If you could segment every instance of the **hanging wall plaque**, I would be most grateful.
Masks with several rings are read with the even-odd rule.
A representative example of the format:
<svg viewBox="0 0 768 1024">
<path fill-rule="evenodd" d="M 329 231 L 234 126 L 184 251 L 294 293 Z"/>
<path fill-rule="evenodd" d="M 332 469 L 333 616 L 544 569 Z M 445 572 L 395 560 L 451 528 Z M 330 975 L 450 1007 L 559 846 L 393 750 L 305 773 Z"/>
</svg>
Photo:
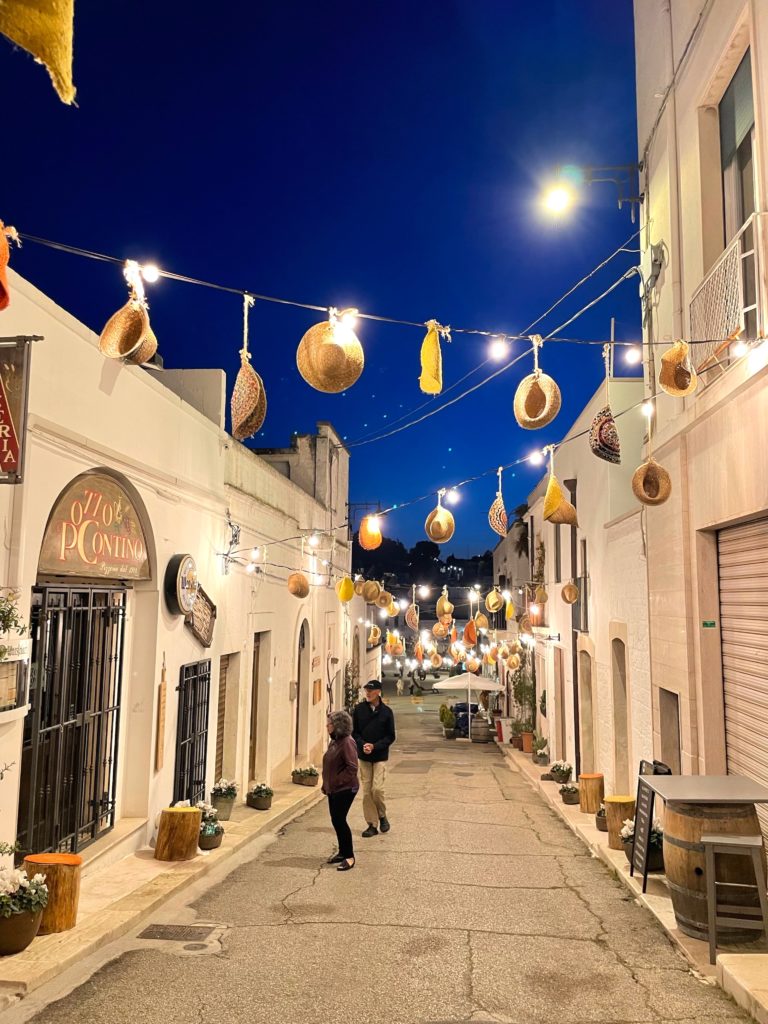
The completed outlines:
<svg viewBox="0 0 768 1024">
<path fill-rule="evenodd" d="M 198 585 L 196 598 L 191 612 L 185 619 L 185 623 L 203 646 L 210 647 L 212 643 L 215 622 L 217 613 L 217 609 L 202 587 Z"/>
<path fill-rule="evenodd" d="M 0 338 L 0 483 L 15 484 L 21 483 L 23 478 L 26 428 L 30 342 L 37 339 L 24 338 Z"/>
</svg>

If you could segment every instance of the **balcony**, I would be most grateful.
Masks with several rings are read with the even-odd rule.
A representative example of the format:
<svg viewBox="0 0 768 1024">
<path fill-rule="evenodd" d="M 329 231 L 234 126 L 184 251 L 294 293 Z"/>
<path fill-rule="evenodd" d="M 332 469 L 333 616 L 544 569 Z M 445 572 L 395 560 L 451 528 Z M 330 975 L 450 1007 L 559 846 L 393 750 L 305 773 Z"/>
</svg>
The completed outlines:
<svg viewBox="0 0 768 1024">
<path fill-rule="evenodd" d="M 753 214 L 742 227 L 693 294 L 689 307 L 691 340 L 709 342 L 695 347 L 694 364 L 704 384 L 710 383 L 724 373 L 732 359 L 731 347 L 737 339 L 752 340 L 763 336 L 764 316 L 761 299 L 761 256 L 765 226 L 760 215 Z"/>
</svg>

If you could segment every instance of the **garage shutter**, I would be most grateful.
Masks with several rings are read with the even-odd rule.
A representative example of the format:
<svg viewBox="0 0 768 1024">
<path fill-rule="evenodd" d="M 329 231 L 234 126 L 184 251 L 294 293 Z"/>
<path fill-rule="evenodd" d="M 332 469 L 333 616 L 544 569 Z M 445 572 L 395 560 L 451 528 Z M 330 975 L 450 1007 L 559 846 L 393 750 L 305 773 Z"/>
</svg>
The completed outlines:
<svg viewBox="0 0 768 1024">
<path fill-rule="evenodd" d="M 727 765 L 729 772 L 750 777 L 768 787 L 768 519 L 720 531 L 718 539 L 721 633 L 725 708 Z M 764 830 L 768 835 L 768 809 L 764 805 L 758 808 Z"/>
<path fill-rule="evenodd" d="M 226 701 L 227 677 L 229 662 L 229 655 L 220 657 L 220 665 L 218 699 L 216 745 L 215 770 L 215 779 L 220 779 L 223 775 L 224 736 Z"/>
</svg>

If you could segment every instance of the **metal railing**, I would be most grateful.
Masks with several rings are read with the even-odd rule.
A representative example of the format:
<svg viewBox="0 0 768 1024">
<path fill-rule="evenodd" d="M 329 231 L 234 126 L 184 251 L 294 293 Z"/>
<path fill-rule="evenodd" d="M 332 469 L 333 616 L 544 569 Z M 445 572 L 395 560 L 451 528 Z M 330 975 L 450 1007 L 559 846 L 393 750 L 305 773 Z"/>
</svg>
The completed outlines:
<svg viewBox="0 0 768 1024">
<path fill-rule="evenodd" d="M 691 340 L 709 343 L 695 346 L 694 363 L 698 372 L 705 375 L 705 381 L 720 375 L 729 364 L 731 346 L 737 339 L 752 340 L 760 336 L 763 324 L 763 311 L 760 300 L 762 225 L 761 216 L 754 213 L 744 224 L 694 292 L 689 305 Z"/>
</svg>

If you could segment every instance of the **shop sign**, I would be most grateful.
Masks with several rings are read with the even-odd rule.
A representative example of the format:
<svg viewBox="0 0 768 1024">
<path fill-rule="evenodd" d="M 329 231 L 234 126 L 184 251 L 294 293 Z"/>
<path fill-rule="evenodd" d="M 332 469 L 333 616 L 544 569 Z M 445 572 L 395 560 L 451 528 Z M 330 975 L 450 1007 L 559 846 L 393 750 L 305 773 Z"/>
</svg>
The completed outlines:
<svg viewBox="0 0 768 1024">
<path fill-rule="evenodd" d="M 28 660 L 31 656 L 32 642 L 30 638 L 19 637 L 18 634 L 9 634 L 5 635 L 0 635 L 0 662 L 11 662 Z"/>
<path fill-rule="evenodd" d="M 166 601 L 170 610 L 175 614 L 187 616 L 192 613 L 198 595 L 199 583 L 196 563 L 191 554 L 179 554 L 172 557 L 167 566 L 165 578 L 165 591 Z"/>
<path fill-rule="evenodd" d="M 22 482 L 26 428 L 29 357 L 31 338 L 0 338 L 0 483 L 17 484 Z"/>
<path fill-rule="evenodd" d="M 128 580 L 147 580 L 151 578 L 146 539 L 137 513 L 129 496 L 117 480 L 105 474 L 90 473 L 77 478 L 62 492 L 49 518 L 43 541 L 38 569 L 39 575 L 60 575 Z"/>
</svg>

